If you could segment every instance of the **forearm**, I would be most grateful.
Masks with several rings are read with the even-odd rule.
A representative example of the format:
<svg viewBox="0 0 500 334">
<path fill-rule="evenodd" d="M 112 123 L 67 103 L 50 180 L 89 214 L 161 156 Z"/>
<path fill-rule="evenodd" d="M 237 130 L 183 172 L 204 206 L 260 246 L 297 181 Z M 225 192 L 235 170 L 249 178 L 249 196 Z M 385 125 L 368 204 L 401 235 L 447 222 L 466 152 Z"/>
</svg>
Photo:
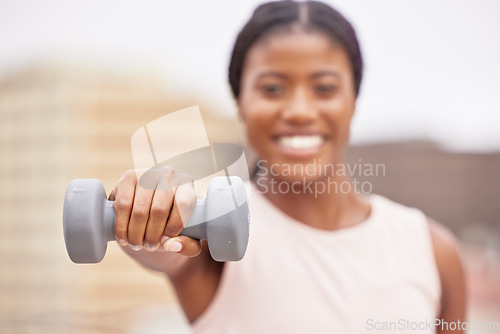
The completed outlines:
<svg viewBox="0 0 500 334">
<path fill-rule="evenodd" d="M 168 252 L 159 252 L 161 251 L 151 252 L 145 251 L 144 249 L 136 251 L 127 246 L 122 246 L 122 250 L 141 265 L 151 270 L 163 273 L 170 277 L 176 276 L 186 269 L 188 263 L 190 258 L 176 253 Z"/>
</svg>

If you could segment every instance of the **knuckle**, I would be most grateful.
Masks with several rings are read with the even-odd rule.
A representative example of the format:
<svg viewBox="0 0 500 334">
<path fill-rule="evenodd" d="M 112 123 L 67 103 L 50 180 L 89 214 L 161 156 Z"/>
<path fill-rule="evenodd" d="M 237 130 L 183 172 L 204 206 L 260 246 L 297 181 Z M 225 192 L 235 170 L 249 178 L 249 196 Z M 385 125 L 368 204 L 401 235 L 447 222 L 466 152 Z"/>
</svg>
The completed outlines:
<svg viewBox="0 0 500 334">
<path fill-rule="evenodd" d="M 149 189 L 151 190 L 155 189 L 158 183 L 160 178 L 158 174 L 158 170 L 154 169 L 150 169 L 145 172 L 141 175 L 139 179 L 138 186 L 145 189 Z"/>
<path fill-rule="evenodd" d="M 151 210 L 151 215 L 157 218 L 159 218 L 166 217 L 168 214 L 168 206 L 164 203 L 156 203 L 152 205 Z"/>
<path fill-rule="evenodd" d="M 172 187 L 169 180 L 167 176 L 165 176 L 160 179 L 155 190 L 163 194 L 166 194 L 167 196 L 171 196 L 173 193 Z"/>
<path fill-rule="evenodd" d="M 132 207 L 132 201 L 128 199 L 122 198 L 121 198 L 116 201 L 115 202 L 115 209 L 118 211 L 130 211 Z"/>
<path fill-rule="evenodd" d="M 149 209 L 146 205 L 140 204 L 134 206 L 133 211 L 134 216 L 138 218 L 145 218 L 149 216 Z"/>
<path fill-rule="evenodd" d="M 186 173 L 178 173 L 178 177 L 182 185 L 183 184 L 189 184 L 194 182 L 192 176 Z"/>
<path fill-rule="evenodd" d="M 165 168 L 165 172 L 171 177 L 174 178 L 177 173 L 174 168 L 170 166 L 166 166 Z"/>
<path fill-rule="evenodd" d="M 116 236 L 123 237 L 127 235 L 127 231 L 126 227 L 121 226 L 117 225 L 115 225 L 115 229 L 114 231 Z"/>
<path fill-rule="evenodd" d="M 183 186 L 184 185 L 191 185 L 191 187 L 194 181 L 194 180 L 191 175 L 190 175 L 186 173 L 181 173 L 177 172 L 173 169 L 171 172 L 171 182 L 174 187 L 178 188 Z"/>
<path fill-rule="evenodd" d="M 180 210 L 187 208 L 190 206 L 190 199 L 183 196 L 179 197 L 180 196 L 176 196 L 175 200 L 177 205 L 178 206 Z"/>
<path fill-rule="evenodd" d="M 180 210 L 185 210 L 194 207 L 194 206 L 196 202 L 196 193 L 193 188 L 192 191 L 189 187 L 188 190 L 184 188 L 182 192 L 178 192 L 175 197 L 175 201 Z"/>
<path fill-rule="evenodd" d="M 183 226 L 182 222 L 176 221 L 174 222 L 170 222 L 166 225 L 164 233 L 168 236 L 177 236 L 182 230 L 184 226 Z"/>
<path fill-rule="evenodd" d="M 123 177 L 124 179 L 129 181 L 131 180 L 135 180 L 137 175 L 137 171 L 133 169 L 130 169 L 126 171 Z"/>
</svg>

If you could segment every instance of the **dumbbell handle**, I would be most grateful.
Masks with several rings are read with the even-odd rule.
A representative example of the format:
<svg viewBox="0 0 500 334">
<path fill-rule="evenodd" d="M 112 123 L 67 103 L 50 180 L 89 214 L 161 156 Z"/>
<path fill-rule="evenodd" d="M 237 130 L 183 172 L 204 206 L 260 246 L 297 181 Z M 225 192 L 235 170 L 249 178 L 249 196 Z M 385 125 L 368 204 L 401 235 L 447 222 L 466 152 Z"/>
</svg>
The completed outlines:
<svg viewBox="0 0 500 334">
<path fill-rule="evenodd" d="M 186 236 L 196 239 L 203 240 L 207 240 L 206 229 L 204 225 L 205 221 L 205 215 L 204 211 L 205 207 L 205 198 L 201 199 L 197 199 L 195 206 L 189 219 L 180 234 Z M 106 241 L 115 241 L 114 226 L 115 228 L 115 211 L 113 205 L 114 201 L 106 200 L 103 210 L 103 222 L 104 236 Z"/>
</svg>

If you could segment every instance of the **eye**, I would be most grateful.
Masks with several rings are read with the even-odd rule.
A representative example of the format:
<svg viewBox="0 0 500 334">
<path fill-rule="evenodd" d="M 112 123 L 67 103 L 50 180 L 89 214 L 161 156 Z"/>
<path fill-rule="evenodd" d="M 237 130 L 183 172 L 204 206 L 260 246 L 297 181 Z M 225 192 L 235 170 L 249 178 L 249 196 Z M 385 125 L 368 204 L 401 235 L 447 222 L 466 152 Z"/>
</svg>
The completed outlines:
<svg viewBox="0 0 500 334">
<path fill-rule="evenodd" d="M 321 95 L 327 95 L 332 94 L 336 92 L 337 88 L 335 85 L 326 84 L 322 84 L 320 85 L 316 85 L 314 88 L 317 93 Z"/>
<path fill-rule="evenodd" d="M 283 94 L 285 90 L 284 86 L 275 84 L 270 84 L 268 85 L 262 85 L 260 88 L 260 89 L 265 95 L 270 96 L 279 96 Z"/>
</svg>

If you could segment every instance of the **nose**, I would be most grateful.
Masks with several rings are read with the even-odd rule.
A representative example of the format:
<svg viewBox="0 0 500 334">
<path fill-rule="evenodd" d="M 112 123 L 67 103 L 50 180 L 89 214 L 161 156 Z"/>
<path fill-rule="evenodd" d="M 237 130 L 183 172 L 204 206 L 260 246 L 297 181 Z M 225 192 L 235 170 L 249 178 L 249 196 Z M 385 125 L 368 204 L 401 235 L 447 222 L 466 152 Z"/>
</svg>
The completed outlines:
<svg viewBox="0 0 500 334">
<path fill-rule="evenodd" d="M 297 88 L 291 96 L 282 113 L 282 118 L 287 122 L 293 125 L 305 125 L 309 124 L 313 122 L 317 119 L 318 115 L 311 97 L 304 88 Z"/>
</svg>

